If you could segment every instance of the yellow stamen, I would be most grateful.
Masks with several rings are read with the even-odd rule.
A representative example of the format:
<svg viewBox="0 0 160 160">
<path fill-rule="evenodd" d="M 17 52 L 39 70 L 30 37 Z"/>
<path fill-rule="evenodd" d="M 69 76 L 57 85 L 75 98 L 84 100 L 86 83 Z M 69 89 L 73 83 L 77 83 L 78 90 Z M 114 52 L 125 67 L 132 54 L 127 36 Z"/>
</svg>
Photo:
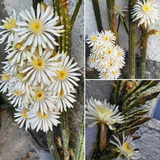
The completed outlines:
<svg viewBox="0 0 160 160">
<path fill-rule="evenodd" d="M 123 145 L 124 148 L 127 152 L 132 153 L 134 152 L 134 149 L 131 148 L 131 143 L 129 142 L 125 142 Z"/>
<path fill-rule="evenodd" d="M 122 55 L 121 52 L 118 52 L 117 55 L 120 56 Z"/>
<path fill-rule="evenodd" d="M 35 92 L 35 96 L 33 98 L 34 100 L 39 101 L 43 99 L 44 97 L 44 92 L 40 90 Z"/>
<path fill-rule="evenodd" d="M 109 37 L 108 36 L 104 36 L 104 40 L 107 41 L 109 41 Z"/>
<path fill-rule="evenodd" d="M 7 79 L 8 81 L 11 76 L 10 74 L 5 74 L 5 72 L 2 76 L 2 80 L 6 81 Z"/>
<path fill-rule="evenodd" d="M 103 73 L 103 77 L 107 77 L 107 74 L 105 73 Z"/>
<path fill-rule="evenodd" d="M 96 36 L 92 36 L 94 37 L 91 37 L 91 39 L 93 42 L 97 41 L 97 37 Z"/>
<path fill-rule="evenodd" d="M 103 108 L 101 107 L 103 106 L 97 106 L 98 110 L 101 114 L 103 114 L 107 111 Z"/>
<path fill-rule="evenodd" d="M 49 118 L 48 117 L 48 115 L 44 113 L 43 116 L 41 112 L 38 113 L 38 114 L 40 118 L 45 119 Z"/>
<path fill-rule="evenodd" d="M 22 118 L 28 118 L 27 112 L 30 111 L 28 109 L 24 109 L 22 112 Z"/>
<path fill-rule="evenodd" d="M 95 60 L 94 58 L 90 58 L 90 62 L 92 63 L 96 61 Z"/>
<path fill-rule="evenodd" d="M 108 49 L 107 52 L 108 54 L 112 54 L 112 50 L 110 49 Z"/>
<path fill-rule="evenodd" d="M 16 90 L 12 93 L 16 96 L 20 96 L 25 92 L 18 90 Z"/>
<path fill-rule="evenodd" d="M 28 26 L 30 30 L 36 34 L 41 34 L 43 31 L 43 22 L 42 21 L 38 19 L 34 19 Z"/>
<path fill-rule="evenodd" d="M 115 63 L 111 62 L 109 64 L 110 67 L 114 66 L 114 64 Z"/>
<path fill-rule="evenodd" d="M 61 80 L 64 80 L 68 78 L 68 71 L 67 70 L 63 70 L 61 71 L 57 71 L 57 78 Z"/>
<path fill-rule="evenodd" d="M 145 13 L 149 13 L 151 10 L 151 6 L 147 4 L 144 4 L 142 8 Z"/>
<path fill-rule="evenodd" d="M 34 60 L 32 65 L 37 69 L 40 70 L 44 68 L 45 67 L 45 63 L 43 59 L 37 59 L 39 60 Z"/>
<path fill-rule="evenodd" d="M 16 21 L 14 18 L 10 18 L 9 21 L 5 22 L 3 25 L 5 28 L 13 32 L 13 28 L 17 28 Z"/>
</svg>

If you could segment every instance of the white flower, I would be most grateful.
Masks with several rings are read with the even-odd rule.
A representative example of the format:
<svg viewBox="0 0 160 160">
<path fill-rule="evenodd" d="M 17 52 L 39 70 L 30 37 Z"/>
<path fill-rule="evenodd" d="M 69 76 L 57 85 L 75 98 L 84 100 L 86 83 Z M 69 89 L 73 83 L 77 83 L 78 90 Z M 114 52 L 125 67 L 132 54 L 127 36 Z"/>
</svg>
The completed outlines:
<svg viewBox="0 0 160 160">
<path fill-rule="evenodd" d="M 14 107 L 18 106 L 20 108 L 26 108 L 31 102 L 31 98 L 27 91 L 25 87 L 18 89 L 13 86 L 10 88 L 9 89 L 9 93 L 7 95 L 9 98 L 8 99 L 13 106 Z"/>
<path fill-rule="evenodd" d="M 106 48 L 103 56 L 106 62 L 107 61 L 112 59 L 116 59 L 117 58 L 116 53 L 116 48 L 112 46 Z"/>
<path fill-rule="evenodd" d="M 56 100 L 56 105 L 58 109 L 60 112 L 67 111 L 67 108 L 74 108 L 73 103 L 77 102 L 76 101 L 75 99 L 76 97 L 72 94 L 76 92 L 75 91 L 71 91 L 71 93 L 67 93 L 65 96 L 63 89 L 62 89 L 59 96 Z"/>
<path fill-rule="evenodd" d="M 23 71 L 20 72 L 22 73 L 26 73 L 26 75 L 23 80 L 26 80 L 31 84 L 35 86 L 36 85 L 39 83 L 44 83 L 42 84 L 49 85 L 51 81 L 52 76 L 53 77 L 56 76 L 56 71 L 58 67 L 59 63 L 60 62 L 56 62 L 59 57 L 59 55 L 57 55 L 54 57 L 52 57 L 52 51 L 47 51 L 45 50 L 42 56 L 39 56 L 35 57 L 31 60 Z"/>
<path fill-rule="evenodd" d="M 47 132 L 50 128 L 51 131 L 53 131 L 53 125 L 56 126 L 61 122 L 58 121 L 59 115 L 61 113 L 56 112 L 52 112 L 48 110 L 48 112 L 47 113 L 42 115 L 42 113 L 40 112 L 34 113 L 32 112 L 28 113 L 29 121 L 31 123 L 31 127 L 32 129 L 36 129 L 36 133 L 37 132 L 40 130 L 45 131 L 43 132 Z"/>
<path fill-rule="evenodd" d="M 116 59 L 123 61 L 124 61 L 125 55 L 125 53 L 123 49 L 124 48 L 119 47 L 121 46 L 116 45 L 115 48 L 116 51 L 115 54 Z M 124 62 L 124 63 L 125 63 L 126 62 Z"/>
<path fill-rule="evenodd" d="M 55 101 L 56 103 L 56 96 L 53 96 L 53 94 L 51 94 L 51 90 L 50 92 L 47 87 L 43 86 L 45 87 L 39 86 L 41 87 L 35 87 L 35 90 L 33 87 L 33 91 L 32 95 L 33 101 L 31 105 L 31 111 L 36 112 L 40 111 L 42 115 L 44 114 L 48 114 L 47 113 L 49 109 L 51 111 L 56 110 Z"/>
<path fill-rule="evenodd" d="M 99 78 L 102 79 L 109 79 L 108 76 L 108 72 L 100 72 L 99 74 Z"/>
<path fill-rule="evenodd" d="M 65 55 L 67 54 L 62 53 L 61 56 L 61 63 L 59 64 L 59 68 L 56 72 L 57 75 L 52 79 L 53 83 L 51 86 L 51 88 L 54 88 L 54 92 L 55 90 L 58 96 L 63 88 L 63 90 L 65 95 L 68 93 L 70 93 L 71 90 L 74 90 L 74 86 L 78 86 L 77 82 L 81 79 L 78 78 L 79 75 L 80 77 L 80 73 L 77 73 L 77 72 L 79 69 L 79 67 L 75 67 L 77 64 L 77 62 L 72 63 L 74 58 L 69 59 L 69 56 Z"/>
<path fill-rule="evenodd" d="M 106 102 L 106 100 L 103 101 L 105 102 L 102 102 L 98 100 L 91 98 L 88 100 L 87 101 L 87 106 L 86 104 L 87 109 L 86 113 L 87 115 L 87 119 L 89 119 L 91 123 L 92 122 L 89 126 L 89 127 L 93 127 L 95 125 L 99 123 L 102 123 L 107 124 L 108 127 L 112 130 L 116 129 L 115 128 L 113 125 L 117 123 L 123 123 L 123 117 L 119 111 L 118 108 L 118 106 L 112 105 L 111 104 Z"/>
<path fill-rule="evenodd" d="M 117 5 L 117 7 L 116 5 L 114 9 L 115 13 L 117 19 L 121 18 L 121 21 L 122 19 L 125 15 L 125 12 L 128 10 L 126 8 L 122 8 L 122 6 L 121 5 Z"/>
<path fill-rule="evenodd" d="M 6 58 L 7 59 L 11 62 L 10 63 L 11 67 L 12 65 L 19 64 L 20 68 L 21 67 L 24 65 L 25 61 L 26 60 L 31 61 L 31 57 L 33 57 L 33 56 L 30 52 L 30 50 L 26 48 L 23 50 L 21 50 L 21 48 L 23 45 L 23 43 L 17 43 L 17 44 L 10 48 L 11 49 L 6 50 L 6 51 L 8 54 Z"/>
<path fill-rule="evenodd" d="M 54 36 L 61 36 L 59 33 L 65 32 L 62 30 L 63 26 L 58 26 L 57 24 L 59 17 L 57 16 L 54 17 L 53 7 L 52 6 L 48 6 L 45 11 L 43 5 L 38 4 L 36 14 L 33 8 L 32 6 L 31 8 L 31 12 L 30 12 L 27 10 L 21 12 L 20 15 L 23 20 L 22 22 L 17 22 L 17 25 L 22 28 L 15 29 L 20 38 L 19 42 L 26 41 L 21 49 L 23 50 L 26 46 L 31 46 L 31 51 L 34 52 L 34 51 L 37 46 L 41 46 L 44 48 L 50 47 L 48 48 L 53 49 L 54 49 L 54 45 L 58 46 L 58 44 L 55 40 Z"/>
<path fill-rule="evenodd" d="M 121 144 L 121 142 L 117 137 L 113 135 L 113 136 L 116 141 L 117 142 L 111 141 L 110 142 L 116 146 L 117 146 L 118 149 L 117 150 L 119 153 L 119 155 L 117 159 L 118 160 L 122 157 L 120 156 L 123 156 L 129 160 L 132 159 L 139 159 L 139 155 L 137 150 L 135 150 L 136 148 L 135 149 L 135 144 L 133 142 L 133 138 L 130 136 L 124 136 L 124 132 L 123 135 L 123 140 Z"/>
<path fill-rule="evenodd" d="M 7 71 L 11 73 L 11 75 L 16 75 L 18 71 L 18 67 L 19 69 L 18 64 L 14 63 L 16 64 L 12 65 L 11 66 L 10 61 L 5 61 L 1 63 L 5 65 L 1 68 L 5 71 Z"/>
<path fill-rule="evenodd" d="M 154 24 L 158 21 L 160 12 L 159 11 L 159 6 L 155 0 L 143 0 L 143 2 L 142 2 L 139 0 L 136 2 L 138 3 L 134 5 L 133 9 L 133 13 L 132 17 L 135 19 L 133 21 L 139 20 L 138 26 L 142 25 L 143 23 L 145 27 L 145 29 L 148 25 L 152 24 Z"/>
<path fill-rule="evenodd" d="M 16 124 L 20 124 L 20 128 L 22 128 L 24 125 L 25 123 L 25 129 L 26 131 L 29 127 L 30 129 L 30 123 L 29 122 L 28 115 L 27 115 L 29 111 L 29 109 L 25 108 L 16 108 L 18 109 L 14 109 L 18 112 L 14 113 L 14 117 L 17 118 L 14 120 L 18 123 Z"/>
<path fill-rule="evenodd" d="M 5 73 L 1 74 L 1 79 L 3 80 L 0 80 L 0 92 L 5 93 L 6 93 L 8 89 L 10 84 L 11 74 L 8 72 L 3 72 Z"/>
<path fill-rule="evenodd" d="M 99 39 L 98 34 L 98 32 L 94 32 L 96 33 L 92 33 L 87 40 L 87 42 L 89 45 L 89 47 L 92 47 L 97 45 Z"/>
<path fill-rule="evenodd" d="M 8 18 L 7 18 L 4 20 L 2 20 L 3 24 L 4 25 L 0 26 L 0 30 L 1 28 L 2 30 L 0 33 L 1 36 L 2 34 L 2 38 L 0 40 L 0 44 L 4 43 L 7 38 L 7 47 L 5 48 L 8 48 L 12 43 L 15 39 L 17 37 L 15 32 L 14 29 L 18 27 L 16 23 L 18 22 L 16 21 L 20 19 L 19 18 L 16 14 L 15 10 L 13 10 L 13 15 Z"/>
<path fill-rule="evenodd" d="M 100 46 L 105 47 L 103 48 L 108 47 L 109 47 L 115 44 L 116 37 L 115 36 L 113 32 L 109 30 L 105 30 L 104 33 L 102 30 L 100 34 L 99 32 L 99 40 Z"/>
<path fill-rule="evenodd" d="M 108 79 L 112 80 L 117 79 L 119 78 L 121 74 L 119 69 L 118 68 L 116 69 L 113 68 L 113 69 L 108 70 Z"/>
<path fill-rule="evenodd" d="M 96 62 L 97 58 L 96 58 L 95 54 L 90 54 L 89 58 L 88 56 L 88 60 L 87 63 L 88 61 L 88 66 L 91 68 L 95 68 L 97 64 Z"/>
</svg>

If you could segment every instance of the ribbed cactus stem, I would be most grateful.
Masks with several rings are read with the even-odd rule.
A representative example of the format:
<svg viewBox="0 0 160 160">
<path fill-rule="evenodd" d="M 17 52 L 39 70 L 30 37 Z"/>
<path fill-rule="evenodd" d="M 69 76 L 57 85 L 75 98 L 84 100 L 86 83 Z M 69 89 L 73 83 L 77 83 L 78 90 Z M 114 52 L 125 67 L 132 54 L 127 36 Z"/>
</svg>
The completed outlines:
<svg viewBox="0 0 160 160">
<path fill-rule="evenodd" d="M 101 18 L 100 9 L 98 0 L 92 0 L 93 7 L 96 20 L 98 29 L 99 33 L 100 32 L 103 30 Z"/>
<path fill-rule="evenodd" d="M 64 156 L 64 160 L 69 160 L 70 156 L 69 149 L 69 131 L 68 120 L 67 113 L 66 112 L 62 112 L 61 117 L 61 123 L 60 127 L 62 139 L 63 147 Z"/>
<path fill-rule="evenodd" d="M 142 57 L 141 64 L 141 79 L 144 79 L 145 77 L 146 63 L 147 49 L 147 45 L 148 37 L 144 38 L 146 39 L 143 39 L 141 46 L 141 53 Z M 147 32 L 148 28 L 142 27 L 142 37 L 147 34 Z"/>
<path fill-rule="evenodd" d="M 55 141 L 53 137 L 54 137 L 53 134 L 53 132 L 52 131 L 48 131 L 46 135 L 47 142 L 50 153 L 53 159 L 54 160 L 60 160 L 59 155 L 57 151 L 57 147 L 55 143 Z"/>
<path fill-rule="evenodd" d="M 116 24 L 115 11 L 114 13 L 115 5 L 115 0 L 107 0 L 108 14 L 108 18 L 109 24 L 111 31 L 115 34 L 116 38 L 116 44 L 118 44 L 118 34 Z"/>
<path fill-rule="evenodd" d="M 128 6 L 129 10 L 129 47 L 130 63 L 130 75 L 131 73 L 130 77 L 131 79 L 135 79 L 135 57 L 136 59 L 135 52 L 135 45 L 136 47 L 135 40 L 136 36 L 135 38 L 135 33 L 136 25 L 134 21 L 133 23 L 132 15 L 133 7 L 136 1 L 137 0 L 129 0 L 129 8 Z"/>
<path fill-rule="evenodd" d="M 84 160 L 84 147 L 85 149 L 84 144 L 84 121 L 82 124 L 80 138 L 79 137 L 79 142 L 77 147 L 78 147 L 76 152 L 76 156 L 75 160 Z"/>
</svg>

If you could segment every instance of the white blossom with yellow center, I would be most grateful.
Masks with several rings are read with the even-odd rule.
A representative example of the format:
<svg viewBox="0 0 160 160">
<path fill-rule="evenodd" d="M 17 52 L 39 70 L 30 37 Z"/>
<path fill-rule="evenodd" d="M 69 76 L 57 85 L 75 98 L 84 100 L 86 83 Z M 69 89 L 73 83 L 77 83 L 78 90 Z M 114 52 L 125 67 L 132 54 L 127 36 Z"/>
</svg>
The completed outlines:
<svg viewBox="0 0 160 160">
<path fill-rule="evenodd" d="M 37 89 L 33 90 L 32 97 L 33 101 L 31 105 L 31 111 L 36 112 L 40 111 L 42 115 L 45 114 L 47 114 L 47 111 L 50 110 L 50 111 L 57 110 L 57 108 L 55 104 L 57 102 L 56 98 L 58 97 L 52 95 L 54 94 L 51 94 L 51 90 L 50 92 L 47 87 L 36 87 L 38 88 L 34 87 Z"/>
<path fill-rule="evenodd" d="M 93 127 L 94 125 L 103 123 L 107 125 L 111 130 L 115 130 L 114 124 L 119 123 L 123 123 L 124 116 L 122 116 L 118 109 L 118 106 L 112 105 L 111 104 L 106 102 L 106 100 L 103 101 L 105 102 L 98 101 L 100 100 L 93 99 L 93 97 L 91 97 L 91 98 L 87 100 L 86 109 L 87 107 L 86 115 L 87 113 L 87 118 L 91 124 L 90 123 L 89 127 Z"/>
<path fill-rule="evenodd" d="M 58 46 L 58 44 L 55 40 L 55 36 L 59 37 L 64 31 L 63 29 L 62 31 L 63 26 L 58 26 L 57 24 L 59 17 L 54 15 L 53 7 L 52 6 L 48 6 L 44 11 L 44 9 L 43 5 L 38 4 L 36 14 L 33 8 L 32 6 L 31 8 L 31 12 L 30 12 L 27 10 L 21 12 L 20 15 L 23 20 L 23 22 L 18 22 L 17 25 L 21 28 L 15 29 L 20 38 L 19 42 L 21 42 L 27 39 L 22 48 L 20 49 L 22 50 L 27 46 L 31 46 L 31 52 L 33 53 L 35 50 L 37 46 L 41 46 L 46 49 L 48 46 L 50 49 L 54 49 L 54 45 Z"/>
<path fill-rule="evenodd" d="M 1 76 L 0 85 L 0 92 L 5 93 L 7 92 L 10 84 L 11 74 L 10 72 L 5 72 L 0 75 Z"/>
<path fill-rule="evenodd" d="M 71 92 L 71 90 L 74 90 L 74 86 L 78 86 L 78 84 L 77 82 L 81 79 L 77 78 L 82 74 L 76 72 L 79 70 L 79 67 L 75 67 L 77 64 L 77 62 L 75 62 L 73 63 L 74 58 L 69 59 L 71 58 L 65 54 L 64 53 L 60 54 L 61 56 L 61 61 L 59 65 L 59 68 L 56 72 L 56 76 L 52 79 L 53 83 L 54 84 L 51 84 L 50 88 L 54 88 L 53 89 L 57 94 L 58 96 L 63 88 L 64 95 L 65 94 L 66 96 L 66 94 Z"/>
<path fill-rule="evenodd" d="M 54 57 L 52 57 L 52 51 L 44 51 L 42 56 L 36 57 L 31 60 L 31 62 L 28 62 L 28 64 L 26 68 L 20 73 L 24 73 L 28 72 L 27 73 L 23 80 L 27 80 L 28 82 L 29 83 L 35 86 L 36 85 L 39 83 L 44 83 L 42 84 L 49 85 L 51 82 L 51 78 L 52 78 L 57 75 L 56 72 L 59 65 L 59 61 L 58 63 L 57 60 L 59 57 L 59 55 L 57 55 Z"/>
<path fill-rule="evenodd" d="M 31 127 L 32 129 L 36 129 L 36 133 L 37 132 L 40 130 L 44 131 L 42 132 L 46 132 L 50 129 L 52 132 L 53 130 L 53 126 L 57 126 L 60 122 L 58 121 L 59 117 L 59 114 L 61 113 L 57 112 L 52 112 L 48 110 L 46 114 L 42 114 L 41 112 L 35 112 L 37 113 L 31 112 L 28 114 L 29 120 L 30 124 L 31 122 Z"/>
<path fill-rule="evenodd" d="M 122 21 L 123 19 L 122 18 L 124 17 L 126 12 L 127 12 L 127 9 L 126 8 L 122 8 L 122 6 L 121 5 L 117 5 L 116 7 L 115 5 L 114 11 L 117 19 L 121 18 Z"/>
<path fill-rule="evenodd" d="M 26 131 L 29 127 L 30 129 L 30 125 L 27 113 L 29 112 L 29 109 L 25 108 L 19 108 L 15 109 L 16 111 L 16 113 L 14 113 L 14 117 L 17 118 L 14 120 L 18 123 L 16 124 L 20 124 L 20 128 L 22 128 L 25 124 L 25 129 Z"/>
<path fill-rule="evenodd" d="M 140 158 L 137 150 L 135 150 L 136 148 L 134 143 L 133 142 L 133 138 L 130 136 L 125 136 L 123 132 L 123 140 L 121 144 L 121 142 L 118 137 L 117 137 L 113 135 L 114 138 L 116 142 L 112 141 L 113 140 L 109 141 L 114 145 L 117 146 L 117 151 L 119 152 L 119 156 L 118 156 L 117 160 L 120 160 L 121 157 L 124 157 L 128 159 L 128 160 L 133 159 L 138 159 Z"/>
<path fill-rule="evenodd" d="M 137 21 L 137 20 L 139 21 L 138 26 L 142 25 L 143 23 L 145 27 L 149 26 L 150 24 L 154 24 L 158 21 L 160 13 L 159 8 L 159 6 L 156 0 L 143 0 L 143 2 L 140 1 L 142 0 L 138 0 L 137 2 L 138 3 L 134 5 L 133 9 L 133 13 L 132 18 L 133 16 L 133 21 Z"/>
<path fill-rule="evenodd" d="M 8 49 L 8 48 L 14 41 L 17 37 L 17 35 L 14 30 L 14 29 L 18 27 L 17 24 L 17 20 L 18 22 L 19 18 L 16 14 L 15 10 L 13 10 L 13 15 L 12 15 L 8 18 L 2 20 L 3 24 L 4 25 L 0 26 L 0 29 L 2 29 L 1 33 L 0 31 L 0 36 L 2 36 L 0 39 L 0 44 L 4 43 L 5 41 L 7 42 L 7 46 L 6 49 Z"/>
</svg>

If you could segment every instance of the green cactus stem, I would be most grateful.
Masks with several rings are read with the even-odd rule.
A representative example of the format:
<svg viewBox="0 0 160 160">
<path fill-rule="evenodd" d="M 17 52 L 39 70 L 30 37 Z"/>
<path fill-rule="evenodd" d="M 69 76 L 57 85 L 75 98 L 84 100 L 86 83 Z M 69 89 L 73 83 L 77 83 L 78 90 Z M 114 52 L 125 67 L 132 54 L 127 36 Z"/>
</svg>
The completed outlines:
<svg viewBox="0 0 160 160">
<path fill-rule="evenodd" d="M 82 123 L 81 132 L 81 136 L 80 134 L 79 142 L 77 147 L 78 147 L 75 156 L 76 154 L 76 156 L 75 160 L 83 160 L 84 158 L 84 122 Z"/>
<path fill-rule="evenodd" d="M 159 31 L 155 29 L 153 29 L 151 30 L 141 37 L 139 41 L 137 42 L 136 46 L 139 46 L 145 39 L 149 38 L 150 34 L 151 35 L 159 36 Z"/>
<path fill-rule="evenodd" d="M 36 11 L 37 7 L 37 4 L 43 2 L 43 0 L 33 0 L 33 7 Z"/>
<path fill-rule="evenodd" d="M 100 9 L 98 0 L 92 0 L 93 7 L 96 20 L 98 29 L 99 33 L 100 32 L 103 30 L 101 18 Z"/>
<path fill-rule="evenodd" d="M 145 77 L 146 63 L 147 49 L 147 45 L 148 37 L 147 37 L 144 39 L 143 40 L 141 44 L 141 53 L 142 57 L 141 64 L 141 77 L 139 78 L 144 79 Z M 142 37 L 147 34 L 148 26 L 146 29 L 143 25 L 142 30 Z"/>
<path fill-rule="evenodd" d="M 57 151 L 57 147 L 55 143 L 55 141 L 53 137 L 54 137 L 53 134 L 53 132 L 52 131 L 48 131 L 46 135 L 47 142 L 51 156 L 52 156 L 53 160 L 60 160 L 59 155 Z"/>
<path fill-rule="evenodd" d="M 77 4 L 76 5 L 75 9 L 71 18 L 71 29 L 73 26 L 79 11 L 80 7 L 82 3 L 82 0 L 78 0 Z"/>
<path fill-rule="evenodd" d="M 136 0 L 129 0 L 129 48 L 130 64 L 130 75 L 131 73 L 130 77 L 131 79 L 135 79 L 135 57 L 136 59 L 135 52 L 135 45 L 136 47 L 135 41 L 135 37 L 136 39 L 135 34 L 136 24 L 134 21 L 133 23 L 132 14 L 133 7 L 136 2 Z"/>
<path fill-rule="evenodd" d="M 108 13 L 108 18 L 109 24 L 111 31 L 115 34 L 116 38 L 116 44 L 118 44 L 118 35 L 116 23 L 115 12 L 114 13 L 115 5 L 115 0 L 105 0 L 107 1 Z"/>
</svg>

